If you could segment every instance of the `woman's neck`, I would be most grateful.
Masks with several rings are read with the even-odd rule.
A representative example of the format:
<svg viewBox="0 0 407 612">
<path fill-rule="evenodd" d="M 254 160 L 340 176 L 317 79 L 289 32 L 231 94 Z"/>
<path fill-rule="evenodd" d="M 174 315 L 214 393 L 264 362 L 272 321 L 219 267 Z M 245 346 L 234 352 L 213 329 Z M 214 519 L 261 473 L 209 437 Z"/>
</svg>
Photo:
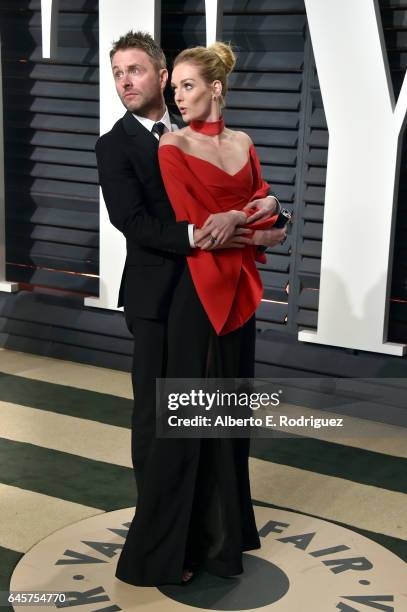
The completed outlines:
<svg viewBox="0 0 407 612">
<path fill-rule="evenodd" d="M 193 131 L 209 136 L 217 136 L 223 132 L 224 128 L 224 119 L 222 115 L 218 120 L 212 120 L 208 119 L 206 120 L 190 120 L 189 126 Z"/>
</svg>

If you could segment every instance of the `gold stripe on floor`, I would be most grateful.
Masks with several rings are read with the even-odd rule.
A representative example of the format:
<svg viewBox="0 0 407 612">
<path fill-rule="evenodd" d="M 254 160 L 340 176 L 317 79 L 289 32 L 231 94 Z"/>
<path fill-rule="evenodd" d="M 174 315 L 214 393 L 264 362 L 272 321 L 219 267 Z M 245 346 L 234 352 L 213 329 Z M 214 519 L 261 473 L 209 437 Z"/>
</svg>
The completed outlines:
<svg viewBox="0 0 407 612">
<path fill-rule="evenodd" d="M 0 546 L 19 552 L 25 552 L 36 543 L 46 537 L 51 533 L 77 521 L 102 513 L 102 510 L 78 504 L 42 494 L 0 483 Z"/>
<path fill-rule="evenodd" d="M 405 516 L 406 496 L 401 493 L 361 484 L 340 478 L 316 473 L 257 459 L 250 459 L 251 471 L 252 495 L 254 499 L 312 514 L 400 538 L 407 537 L 407 526 Z M 6 438 L 21 442 L 25 442 L 99 461 L 130 467 L 130 431 L 126 429 L 12 404 L 2 403 L 1 435 Z"/>
<path fill-rule="evenodd" d="M 127 467 L 131 467 L 130 437 L 131 433 L 129 429 L 51 412 L 0 401 L 0 437 L 15 441 L 29 443 L 37 446 L 60 451 L 94 460 Z"/>
<path fill-rule="evenodd" d="M 132 399 L 131 378 L 129 373 L 40 356 L 0 348 L 0 372 L 12 374 L 35 380 L 68 386 L 81 389 Z M 400 427 L 355 418 L 345 417 L 346 421 L 352 428 L 352 436 L 344 436 L 340 430 L 331 428 L 325 429 L 313 429 L 311 437 L 366 450 L 407 458 L 407 449 L 405 429 Z M 320 411 L 310 408 L 288 404 L 289 412 L 288 416 L 297 416 L 331 417 L 339 416 L 332 412 Z M 278 408 L 273 408 L 272 415 L 285 414 L 285 403 Z M 304 430 L 300 428 L 296 431 L 300 435 L 304 435 Z M 362 435 L 355 435 L 359 431 Z"/>
<path fill-rule="evenodd" d="M 325 419 L 343 417 L 343 428 L 329 427 L 313 428 L 310 436 L 311 428 L 307 428 L 307 436 L 329 442 L 404 458 L 407 458 L 407 443 L 406 428 L 370 420 L 348 416 L 330 411 L 322 411 L 298 405 L 281 403 L 279 407 L 273 408 L 269 411 L 274 417 L 274 421 L 278 424 L 278 417 L 283 414 L 289 418 L 312 417 Z M 291 434 L 304 436 L 304 427 L 292 427 L 284 429 Z"/>
<path fill-rule="evenodd" d="M 131 377 L 129 373 L 95 366 L 88 365 L 25 353 L 0 348 L 0 371 L 5 373 L 50 383 L 64 385 L 86 390 L 110 394 L 120 397 L 132 399 Z"/>
<path fill-rule="evenodd" d="M 251 493 L 253 499 L 327 519 L 403 539 L 407 539 L 407 530 L 406 495 L 372 486 L 356 483 L 351 481 L 257 459 L 250 458 L 250 467 Z"/>
</svg>

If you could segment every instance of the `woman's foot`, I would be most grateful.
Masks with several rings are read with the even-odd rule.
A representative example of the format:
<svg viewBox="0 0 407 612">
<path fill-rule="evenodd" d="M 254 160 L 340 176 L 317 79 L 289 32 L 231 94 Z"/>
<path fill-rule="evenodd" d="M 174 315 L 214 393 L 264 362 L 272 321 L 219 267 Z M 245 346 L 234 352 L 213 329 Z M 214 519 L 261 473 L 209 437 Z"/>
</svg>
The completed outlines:
<svg viewBox="0 0 407 612">
<path fill-rule="evenodd" d="M 182 582 L 185 583 L 189 581 L 192 577 L 193 576 L 193 572 L 189 570 L 185 569 L 183 572 L 182 577 Z"/>
</svg>

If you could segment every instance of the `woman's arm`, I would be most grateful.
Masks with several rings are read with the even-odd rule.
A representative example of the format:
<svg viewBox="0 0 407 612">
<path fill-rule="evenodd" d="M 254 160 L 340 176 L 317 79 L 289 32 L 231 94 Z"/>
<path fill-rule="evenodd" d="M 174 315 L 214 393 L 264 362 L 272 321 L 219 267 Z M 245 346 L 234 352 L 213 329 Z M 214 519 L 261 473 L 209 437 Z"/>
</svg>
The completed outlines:
<svg viewBox="0 0 407 612">
<path fill-rule="evenodd" d="M 259 159 L 253 143 L 248 135 L 247 137 L 251 142 L 249 150 L 253 176 L 253 193 L 248 204 L 243 209 L 248 216 L 247 222 L 247 226 L 254 230 L 261 230 L 270 229 L 277 220 L 279 211 L 278 200 L 274 197 L 269 197 L 269 193 L 270 189 L 268 183 L 265 182 L 261 175 L 261 168 Z M 258 213 L 253 216 L 253 209 L 259 209 Z"/>
<path fill-rule="evenodd" d="M 195 225 L 194 237 L 196 245 L 202 248 L 216 244 L 221 245 L 230 239 L 233 235 L 237 226 L 245 224 L 247 216 L 244 212 L 236 210 L 222 211 L 213 196 L 206 190 L 204 186 L 191 171 L 185 161 L 182 148 L 182 136 L 175 133 L 164 134 L 160 140 L 158 155 L 161 173 L 167 193 L 176 215 L 177 221 L 186 220 Z"/>
</svg>

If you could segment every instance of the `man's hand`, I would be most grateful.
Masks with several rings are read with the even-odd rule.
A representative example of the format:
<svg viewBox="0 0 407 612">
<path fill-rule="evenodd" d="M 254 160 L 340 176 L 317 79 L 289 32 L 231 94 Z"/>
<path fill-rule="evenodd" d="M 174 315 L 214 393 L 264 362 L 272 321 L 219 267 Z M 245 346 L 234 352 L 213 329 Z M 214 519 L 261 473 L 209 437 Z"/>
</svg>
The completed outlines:
<svg viewBox="0 0 407 612">
<path fill-rule="evenodd" d="M 247 244 L 253 244 L 252 240 L 245 238 L 245 242 L 242 239 L 243 234 L 247 234 L 249 238 L 253 233 L 253 231 L 242 228 L 236 228 L 235 232 L 227 242 L 220 244 L 211 240 L 211 235 L 213 236 L 209 227 L 203 227 L 201 229 L 194 227 L 194 242 L 196 247 L 206 250 L 210 250 L 226 248 L 236 248 L 244 246 Z"/>
<path fill-rule="evenodd" d="M 281 228 L 272 228 L 268 230 L 258 230 L 254 231 L 247 228 L 237 227 L 233 235 L 225 242 L 221 244 L 217 244 L 213 245 L 210 240 L 210 228 L 206 227 L 194 228 L 194 238 L 195 246 L 207 250 L 210 245 L 210 250 L 217 250 L 231 248 L 243 248 L 248 245 L 273 247 L 284 242 L 287 235 L 287 227 Z"/>
<path fill-rule="evenodd" d="M 235 210 L 231 210 L 227 212 L 211 214 L 207 219 L 201 229 L 207 233 L 207 236 L 194 244 L 205 250 L 211 250 L 226 243 L 234 236 L 237 226 L 246 223 L 246 215 L 241 211 Z"/>
<path fill-rule="evenodd" d="M 254 243 L 252 237 L 254 231 L 247 229 L 238 227 L 235 231 L 235 234 L 225 243 L 221 245 L 215 245 L 212 250 L 216 250 L 232 248 L 243 248 L 248 245 L 253 245 Z"/>
<path fill-rule="evenodd" d="M 195 227 L 194 230 L 193 235 L 195 246 L 198 247 L 209 239 L 211 233 L 209 228 L 203 229 L 205 228 L 199 228 Z"/>
<path fill-rule="evenodd" d="M 284 242 L 287 235 L 287 228 L 272 228 L 268 230 L 259 230 L 253 231 L 248 228 L 237 227 L 232 237 L 226 242 L 220 245 L 216 245 L 212 246 L 211 250 L 217 250 L 231 248 L 243 248 L 248 245 L 273 247 Z M 203 244 L 207 244 L 207 232 L 202 229 L 194 229 L 194 238 L 196 246 L 200 247 L 199 241 Z"/>
<path fill-rule="evenodd" d="M 259 220 L 268 218 L 273 215 L 277 211 L 278 205 L 277 199 L 273 196 L 267 196 L 267 197 L 255 200 L 249 203 L 245 206 L 243 210 L 254 210 L 253 214 L 247 218 L 247 224 L 249 224 Z"/>
<path fill-rule="evenodd" d="M 285 241 L 287 234 L 287 227 L 281 228 L 272 228 L 268 230 L 256 230 L 253 235 L 252 244 L 259 246 L 275 247 L 277 244 L 281 244 Z"/>
</svg>

